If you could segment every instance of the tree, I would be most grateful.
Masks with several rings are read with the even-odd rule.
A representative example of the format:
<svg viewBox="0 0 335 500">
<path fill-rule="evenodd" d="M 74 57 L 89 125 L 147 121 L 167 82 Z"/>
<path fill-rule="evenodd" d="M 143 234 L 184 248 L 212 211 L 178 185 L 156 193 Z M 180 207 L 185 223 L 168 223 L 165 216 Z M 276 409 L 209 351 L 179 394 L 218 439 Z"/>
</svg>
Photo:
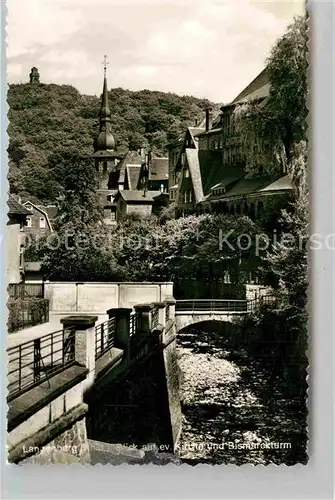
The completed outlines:
<svg viewBox="0 0 335 500">
<path fill-rule="evenodd" d="M 305 139 L 307 110 L 306 102 L 307 96 L 307 70 L 308 66 L 307 55 L 307 23 L 305 15 L 296 19 L 274 46 L 268 59 L 266 69 L 270 82 L 270 95 L 261 102 L 247 102 L 237 107 L 234 112 L 234 116 L 237 128 L 241 134 L 248 167 L 251 171 L 258 170 L 260 166 L 273 164 L 275 173 L 286 171 L 292 164 L 291 160 L 295 143 Z"/>
<path fill-rule="evenodd" d="M 55 227 L 55 233 L 39 242 L 39 256 L 42 261 L 42 269 L 49 278 L 65 280 L 103 280 L 110 277 L 113 260 L 106 253 L 105 241 L 107 236 L 107 231 L 102 222 L 102 211 L 99 198 L 96 190 L 94 169 L 89 158 L 78 156 L 73 151 L 72 154 L 62 155 L 56 155 L 51 158 L 56 175 L 63 178 L 63 189 L 58 199 L 59 211 Z"/>
<path fill-rule="evenodd" d="M 53 157 L 63 155 L 60 164 L 74 151 L 78 155 L 90 157 L 94 138 L 97 133 L 98 115 L 100 106 L 99 97 L 82 95 L 73 87 L 68 85 L 41 84 L 37 85 L 25 84 L 9 85 L 8 93 L 9 113 L 9 125 L 8 129 L 9 139 L 9 179 L 11 191 L 21 195 L 37 196 L 41 203 L 55 202 L 62 184 L 62 176 L 56 176 Z M 190 96 L 179 96 L 175 94 L 148 90 L 132 91 L 118 88 L 109 90 L 109 101 L 112 113 L 112 129 L 117 141 L 118 151 L 123 155 L 128 149 L 135 150 L 146 145 L 160 156 L 166 154 L 166 145 L 168 140 L 175 139 L 185 130 L 185 126 L 193 125 L 195 117 L 200 118 L 204 114 L 203 110 L 209 105 L 216 106 L 208 101 Z"/>
</svg>

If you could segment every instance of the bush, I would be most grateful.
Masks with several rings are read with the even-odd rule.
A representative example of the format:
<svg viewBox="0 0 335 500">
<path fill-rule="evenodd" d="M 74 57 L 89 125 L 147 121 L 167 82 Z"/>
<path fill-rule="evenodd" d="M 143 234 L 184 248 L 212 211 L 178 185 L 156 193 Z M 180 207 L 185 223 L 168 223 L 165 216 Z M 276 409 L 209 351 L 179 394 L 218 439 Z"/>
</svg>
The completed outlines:
<svg viewBox="0 0 335 500">
<path fill-rule="evenodd" d="M 47 299 L 31 297 L 29 298 L 10 298 L 7 303 L 8 311 L 8 321 L 7 325 L 9 333 L 15 332 L 23 328 L 47 322 L 49 318 L 49 302 Z"/>
</svg>

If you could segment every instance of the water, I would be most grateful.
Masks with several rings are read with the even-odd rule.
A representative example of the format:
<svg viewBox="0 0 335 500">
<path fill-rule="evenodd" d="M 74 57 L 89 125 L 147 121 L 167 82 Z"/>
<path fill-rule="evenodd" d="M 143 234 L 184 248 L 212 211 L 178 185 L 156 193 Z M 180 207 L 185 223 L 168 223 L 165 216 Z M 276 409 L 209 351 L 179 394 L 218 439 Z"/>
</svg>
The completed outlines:
<svg viewBox="0 0 335 500">
<path fill-rule="evenodd" d="M 183 373 L 182 400 L 183 424 L 179 450 L 181 461 L 191 464 L 203 463 L 214 464 L 233 464 L 240 465 L 245 463 L 265 465 L 271 463 L 292 465 L 299 462 L 306 463 L 306 407 L 303 400 L 291 397 L 286 394 L 279 379 L 273 376 L 273 371 L 261 360 L 266 347 L 259 344 L 259 356 L 251 356 L 238 341 L 234 342 L 235 331 L 233 327 L 218 323 L 202 323 L 201 326 L 191 328 L 178 336 L 179 363 Z"/>
</svg>

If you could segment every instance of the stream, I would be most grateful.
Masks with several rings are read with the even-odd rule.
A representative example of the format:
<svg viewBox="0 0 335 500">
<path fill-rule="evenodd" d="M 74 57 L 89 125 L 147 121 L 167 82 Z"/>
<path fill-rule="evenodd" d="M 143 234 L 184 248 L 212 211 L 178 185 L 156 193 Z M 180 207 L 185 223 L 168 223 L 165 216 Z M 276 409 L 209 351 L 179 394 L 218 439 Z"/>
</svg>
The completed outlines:
<svg viewBox="0 0 335 500">
<path fill-rule="evenodd" d="M 279 382 L 262 360 L 263 345 L 259 345 L 259 358 L 253 359 L 239 342 L 234 342 L 234 331 L 229 326 L 215 321 L 192 326 L 178 335 L 179 364 L 182 371 L 182 406 L 183 420 L 181 437 L 178 451 L 182 462 L 194 465 L 198 463 L 242 465 L 246 463 L 255 465 L 280 464 L 292 465 L 307 462 L 306 406 L 304 400 L 288 397 Z"/>
</svg>

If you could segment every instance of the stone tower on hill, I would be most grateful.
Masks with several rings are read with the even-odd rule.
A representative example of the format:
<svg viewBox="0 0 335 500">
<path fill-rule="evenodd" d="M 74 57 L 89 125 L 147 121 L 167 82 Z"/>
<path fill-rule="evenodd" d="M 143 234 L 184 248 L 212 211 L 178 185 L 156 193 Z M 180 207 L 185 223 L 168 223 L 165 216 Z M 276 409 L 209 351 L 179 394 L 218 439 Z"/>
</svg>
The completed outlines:
<svg viewBox="0 0 335 500">
<path fill-rule="evenodd" d="M 36 84 L 40 83 L 40 75 L 37 68 L 35 67 L 34 66 L 31 70 L 30 75 L 30 83 L 32 84 Z"/>
</svg>

